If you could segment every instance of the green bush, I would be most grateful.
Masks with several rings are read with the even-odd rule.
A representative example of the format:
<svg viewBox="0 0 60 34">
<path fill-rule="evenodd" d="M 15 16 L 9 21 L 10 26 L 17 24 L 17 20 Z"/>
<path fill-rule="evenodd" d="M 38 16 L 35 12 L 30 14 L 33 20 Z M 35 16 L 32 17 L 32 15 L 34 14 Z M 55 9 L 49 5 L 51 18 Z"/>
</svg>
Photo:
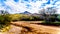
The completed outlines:
<svg viewBox="0 0 60 34">
<path fill-rule="evenodd" d="M 10 14 L 10 17 L 12 21 L 19 21 L 20 19 L 20 14 Z"/>
<path fill-rule="evenodd" d="M 27 16 L 29 15 L 26 16 L 22 15 L 24 16 L 20 17 L 20 20 L 23 21 L 38 21 L 42 20 L 42 18 L 41 20 L 39 16 Z"/>
<path fill-rule="evenodd" d="M 6 25 L 10 23 L 11 21 L 11 17 L 10 19 L 9 15 L 0 15 L 0 24 Z"/>
<path fill-rule="evenodd" d="M 27 21 L 31 20 L 31 17 L 29 16 L 22 15 L 24 16 L 20 17 L 20 20 L 23 21 Z"/>
<path fill-rule="evenodd" d="M 11 16 L 7 14 L 5 15 L 0 15 L 0 29 L 1 29 L 9 25 L 10 25 L 11 21 L 11 18 L 8 16 Z"/>
</svg>

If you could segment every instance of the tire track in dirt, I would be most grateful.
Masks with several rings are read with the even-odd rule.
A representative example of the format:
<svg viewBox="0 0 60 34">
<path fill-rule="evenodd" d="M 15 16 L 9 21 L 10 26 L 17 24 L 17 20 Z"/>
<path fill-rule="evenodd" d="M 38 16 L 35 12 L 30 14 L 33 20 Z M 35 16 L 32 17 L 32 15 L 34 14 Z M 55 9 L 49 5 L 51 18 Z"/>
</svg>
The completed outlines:
<svg viewBox="0 0 60 34">
<path fill-rule="evenodd" d="M 32 32 L 41 33 L 45 33 L 48 34 L 46 33 L 53 34 L 60 34 L 60 28 L 58 27 L 47 26 L 34 24 L 27 23 L 17 22 L 10 22 L 14 25 L 19 26 L 25 28 L 30 31 Z"/>
</svg>

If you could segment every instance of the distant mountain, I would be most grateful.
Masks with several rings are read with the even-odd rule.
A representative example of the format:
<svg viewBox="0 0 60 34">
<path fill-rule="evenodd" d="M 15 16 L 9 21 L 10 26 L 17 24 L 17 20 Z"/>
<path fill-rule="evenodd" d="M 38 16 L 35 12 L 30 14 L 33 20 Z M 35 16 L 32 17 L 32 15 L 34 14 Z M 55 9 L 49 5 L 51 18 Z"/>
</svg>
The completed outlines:
<svg viewBox="0 0 60 34">
<path fill-rule="evenodd" d="M 30 12 L 26 11 L 22 13 L 19 14 L 32 14 Z"/>
</svg>

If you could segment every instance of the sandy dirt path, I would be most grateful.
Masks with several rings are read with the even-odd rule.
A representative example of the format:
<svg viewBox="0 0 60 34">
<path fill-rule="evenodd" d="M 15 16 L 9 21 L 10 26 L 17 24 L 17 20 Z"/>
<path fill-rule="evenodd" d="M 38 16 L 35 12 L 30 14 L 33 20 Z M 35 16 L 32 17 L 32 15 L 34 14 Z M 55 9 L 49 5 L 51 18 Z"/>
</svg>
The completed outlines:
<svg viewBox="0 0 60 34">
<path fill-rule="evenodd" d="M 0 34 L 60 34 L 60 27 L 49 26 L 43 25 L 39 24 L 41 25 L 29 23 L 23 22 L 11 22 L 11 29 L 9 29 L 9 31 L 2 33 L 1 31 Z"/>
<path fill-rule="evenodd" d="M 58 27 L 49 26 L 41 25 L 33 24 L 27 23 L 21 22 L 23 23 L 19 22 L 13 22 L 11 23 L 17 26 L 21 26 L 20 27 L 26 28 L 32 32 L 41 33 L 42 32 L 44 34 L 44 33 L 47 34 L 60 34 L 60 28 Z"/>
</svg>

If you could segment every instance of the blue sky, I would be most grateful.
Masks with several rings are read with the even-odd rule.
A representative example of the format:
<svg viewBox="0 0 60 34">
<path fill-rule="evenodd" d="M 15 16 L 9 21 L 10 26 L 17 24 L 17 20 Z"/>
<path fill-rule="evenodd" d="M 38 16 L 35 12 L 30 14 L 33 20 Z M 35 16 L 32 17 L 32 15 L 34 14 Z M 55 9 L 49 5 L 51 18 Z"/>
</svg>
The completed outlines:
<svg viewBox="0 0 60 34">
<path fill-rule="evenodd" d="M 11 13 L 20 13 L 26 11 L 33 13 L 39 13 L 39 10 L 43 8 L 51 7 L 59 9 L 57 11 L 59 12 L 56 12 L 60 14 L 60 0 L 0 0 L 0 10 L 6 10 L 10 12 Z"/>
</svg>

